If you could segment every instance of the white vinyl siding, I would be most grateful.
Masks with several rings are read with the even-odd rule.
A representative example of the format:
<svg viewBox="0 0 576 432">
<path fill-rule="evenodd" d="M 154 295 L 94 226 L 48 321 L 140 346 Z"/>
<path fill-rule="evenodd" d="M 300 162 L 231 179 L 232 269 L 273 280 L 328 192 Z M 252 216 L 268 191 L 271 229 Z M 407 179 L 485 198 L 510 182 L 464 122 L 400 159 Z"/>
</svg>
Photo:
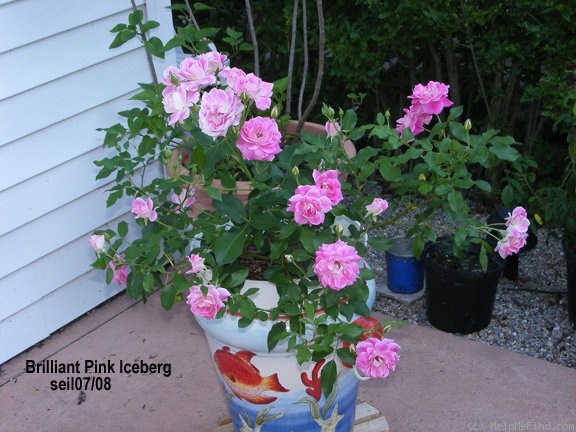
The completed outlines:
<svg viewBox="0 0 576 432">
<path fill-rule="evenodd" d="M 98 170 L 92 163 L 106 154 L 102 144 L 104 134 L 95 130 L 121 121 L 116 112 L 130 108 L 129 96 L 138 90 L 137 82 L 152 82 L 152 74 L 144 50 L 136 39 L 113 51 L 107 48 L 115 36 L 108 31 L 117 23 L 125 22 L 132 9 L 131 0 L 0 0 L 0 159 L 0 364 L 26 349 L 123 289 L 119 285 L 106 286 L 103 272 L 90 269 L 94 254 L 87 242 L 88 236 L 98 228 L 115 225 L 120 220 L 132 220 L 127 201 L 110 209 L 105 208 L 106 190 L 111 186 L 107 180 L 94 181 Z M 173 34 L 168 0 L 137 0 L 136 4 L 148 17 L 161 23 L 154 35 L 166 42 Z M 155 61 L 156 75 L 160 75 L 166 65 L 175 63 L 174 56 Z M 160 166 L 153 175 L 163 175 Z"/>
</svg>

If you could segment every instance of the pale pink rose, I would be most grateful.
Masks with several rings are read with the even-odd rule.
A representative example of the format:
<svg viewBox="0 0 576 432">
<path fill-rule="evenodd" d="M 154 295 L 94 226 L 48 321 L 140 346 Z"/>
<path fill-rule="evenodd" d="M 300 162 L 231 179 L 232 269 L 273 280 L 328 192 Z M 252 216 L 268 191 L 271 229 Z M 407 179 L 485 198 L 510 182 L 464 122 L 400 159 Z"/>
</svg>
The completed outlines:
<svg viewBox="0 0 576 432">
<path fill-rule="evenodd" d="M 243 90 L 242 87 L 242 81 L 246 74 L 243 70 L 235 67 L 229 68 L 231 67 L 227 67 L 219 72 L 219 77 L 224 78 L 228 86 L 229 86 L 239 97 Z"/>
<path fill-rule="evenodd" d="M 126 285 L 127 283 L 128 269 L 125 265 L 121 265 L 117 266 L 117 265 L 114 261 L 110 261 L 108 266 L 112 271 L 113 273 L 111 281 L 116 283 L 119 285 Z"/>
<path fill-rule="evenodd" d="M 162 102 L 166 113 L 171 114 L 169 118 L 168 124 L 173 125 L 176 123 L 182 123 L 190 116 L 190 107 L 198 102 L 199 98 L 199 93 L 192 91 L 188 91 L 182 86 L 175 87 L 173 86 L 169 86 L 164 89 Z"/>
<path fill-rule="evenodd" d="M 424 113 L 421 109 L 413 107 L 409 109 L 404 108 L 405 116 L 397 120 L 397 125 L 396 130 L 400 136 L 402 135 L 404 130 L 407 128 L 411 130 L 413 137 L 420 133 L 424 130 L 424 126 L 428 124 L 432 120 L 432 115 Z"/>
<path fill-rule="evenodd" d="M 188 274 L 195 274 L 203 270 L 204 268 L 204 258 L 197 254 L 191 254 L 191 255 L 187 257 L 187 258 L 190 263 L 192 268 L 184 273 Z"/>
<path fill-rule="evenodd" d="M 323 190 L 333 206 L 337 204 L 344 199 L 341 191 L 341 184 L 338 178 L 338 172 L 335 170 L 329 170 L 322 173 L 314 169 L 313 173 L 313 177 L 315 184 Z"/>
<path fill-rule="evenodd" d="M 332 137 L 336 137 L 339 133 L 341 129 L 341 128 L 338 122 L 336 121 L 332 122 L 328 121 L 325 124 L 325 129 L 327 133 L 328 136 Z"/>
<path fill-rule="evenodd" d="M 332 208 L 330 200 L 322 189 L 317 186 L 307 185 L 301 185 L 296 188 L 295 195 L 290 198 L 289 203 L 288 211 L 294 212 L 294 218 L 295 222 L 301 225 L 306 224 L 311 225 L 319 225 L 323 223 L 325 218 L 325 213 L 329 212 Z"/>
<path fill-rule="evenodd" d="M 134 213 L 136 218 L 147 219 L 152 222 L 157 219 L 157 214 L 153 206 L 153 203 L 150 197 L 145 200 L 141 198 L 136 198 L 132 203 L 132 213 Z"/>
<path fill-rule="evenodd" d="M 508 232 L 504 238 L 500 239 L 495 248 L 495 252 L 498 252 L 502 258 L 518 253 L 522 247 L 526 245 L 527 233 L 514 233 Z"/>
<path fill-rule="evenodd" d="M 527 211 L 522 207 L 515 207 L 512 212 L 507 219 L 505 225 L 507 226 L 507 230 L 512 233 L 527 233 L 530 223 L 527 217 Z"/>
<path fill-rule="evenodd" d="M 216 72 L 223 69 L 226 61 L 227 60 L 227 56 L 216 51 L 212 51 L 198 55 L 198 58 L 202 59 L 206 61 L 207 69 L 212 72 Z"/>
<path fill-rule="evenodd" d="M 199 125 L 203 133 L 209 136 L 214 137 L 225 136 L 228 130 L 232 126 L 238 126 L 244 106 L 238 96 L 230 89 L 225 90 L 214 88 L 202 96 L 199 114 Z"/>
<path fill-rule="evenodd" d="M 372 203 L 367 206 L 366 205 L 366 210 L 371 214 L 375 216 L 379 215 L 388 208 L 388 202 L 385 200 L 381 198 L 375 198 Z"/>
<path fill-rule="evenodd" d="M 224 307 L 224 303 L 231 294 L 225 288 L 217 288 L 212 285 L 205 285 L 207 292 L 205 297 L 203 294 L 200 285 L 195 285 L 191 287 L 186 303 L 190 306 L 190 311 L 194 314 L 207 319 L 214 319 L 220 309 Z"/>
<path fill-rule="evenodd" d="M 438 114 L 444 109 L 442 108 L 451 106 L 454 103 L 448 99 L 449 86 L 439 82 L 429 81 L 427 85 L 418 84 L 414 87 L 412 95 L 408 97 L 412 100 L 412 104 L 421 108 L 424 113 L 429 114 Z"/>
<path fill-rule="evenodd" d="M 358 343 L 356 347 L 356 361 L 355 365 L 358 371 L 367 377 L 374 378 L 386 378 L 390 371 L 394 371 L 399 358 L 398 352 L 401 348 L 393 339 L 378 339 L 372 337 Z"/>
<path fill-rule="evenodd" d="M 273 88 L 273 84 L 264 81 L 252 73 L 250 73 L 241 79 L 241 89 L 250 99 L 254 100 L 256 107 L 260 110 L 267 110 L 271 105 L 271 99 Z"/>
<path fill-rule="evenodd" d="M 245 160 L 249 160 L 272 161 L 277 153 L 281 153 L 280 143 L 282 138 L 275 120 L 268 117 L 254 117 L 243 124 L 237 143 L 237 146 Z"/>
<path fill-rule="evenodd" d="M 337 240 L 334 244 L 323 244 L 316 252 L 315 264 L 313 266 L 313 270 L 318 277 L 322 286 L 338 291 L 354 283 L 359 273 L 359 268 L 358 263 L 361 259 L 356 250 L 351 246 L 341 240 Z"/>
<path fill-rule="evenodd" d="M 197 86 L 202 87 L 208 86 L 216 83 L 216 78 L 214 72 L 210 70 L 208 62 L 205 58 L 199 57 L 189 57 L 184 59 L 181 63 L 179 76 L 181 80 L 193 83 Z"/>
<path fill-rule="evenodd" d="M 89 238 L 89 243 L 93 248 L 96 252 L 103 252 L 105 249 L 105 236 L 103 235 L 92 234 Z"/>
<path fill-rule="evenodd" d="M 174 193 L 171 196 L 171 201 L 176 204 L 180 207 L 187 208 L 193 205 L 196 201 L 195 194 L 195 188 L 191 185 L 186 186 L 188 187 L 183 187 L 178 195 Z M 178 208 L 175 212 L 179 212 Z"/>
</svg>

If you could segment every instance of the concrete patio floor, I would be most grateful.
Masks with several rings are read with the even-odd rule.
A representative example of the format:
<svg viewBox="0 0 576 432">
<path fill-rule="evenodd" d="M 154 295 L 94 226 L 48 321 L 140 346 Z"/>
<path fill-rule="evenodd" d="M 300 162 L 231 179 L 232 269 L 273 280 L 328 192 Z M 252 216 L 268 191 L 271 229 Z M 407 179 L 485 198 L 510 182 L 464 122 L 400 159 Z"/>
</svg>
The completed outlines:
<svg viewBox="0 0 576 432">
<path fill-rule="evenodd" d="M 8 432 L 27 431 L 89 431 L 167 431 L 212 432 L 228 415 L 202 332 L 183 303 L 169 313 L 162 310 L 157 294 L 146 304 L 135 302 L 122 295 L 75 322 L 37 346 L 0 366 L 0 430 Z M 576 370 L 420 326 L 409 324 L 390 333 L 402 345 L 401 360 L 395 372 L 387 380 L 362 382 L 358 400 L 371 404 L 385 416 L 392 432 L 409 431 L 576 430 Z M 50 365 L 80 362 L 80 372 L 52 373 L 48 370 L 31 373 L 29 360 Z M 171 366 L 153 374 L 119 371 L 120 364 L 140 365 L 141 361 L 149 365 L 163 363 Z M 58 386 L 73 387 L 76 376 L 88 378 L 89 386 L 95 385 L 95 390 L 59 390 Z M 103 368 L 96 373 L 83 373 L 86 359 Z"/>
</svg>

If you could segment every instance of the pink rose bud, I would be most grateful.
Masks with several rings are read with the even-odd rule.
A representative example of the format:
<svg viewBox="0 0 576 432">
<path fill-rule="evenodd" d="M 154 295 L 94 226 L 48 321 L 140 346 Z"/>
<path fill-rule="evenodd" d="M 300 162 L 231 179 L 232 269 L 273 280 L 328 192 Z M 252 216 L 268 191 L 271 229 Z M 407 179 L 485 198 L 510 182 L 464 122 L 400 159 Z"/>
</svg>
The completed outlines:
<svg viewBox="0 0 576 432">
<path fill-rule="evenodd" d="M 388 208 L 388 203 L 386 200 L 379 198 L 375 198 L 372 203 L 367 206 L 366 205 L 366 210 L 371 214 L 375 216 L 379 215 Z"/>
<path fill-rule="evenodd" d="M 325 125 L 325 129 L 329 137 L 336 137 L 339 133 L 341 129 L 341 128 L 338 122 L 336 121 L 333 122 L 327 121 Z"/>
<path fill-rule="evenodd" d="M 93 248 L 96 252 L 103 252 L 105 249 L 105 237 L 106 236 L 102 235 L 92 234 L 89 239 L 89 243 Z"/>
</svg>

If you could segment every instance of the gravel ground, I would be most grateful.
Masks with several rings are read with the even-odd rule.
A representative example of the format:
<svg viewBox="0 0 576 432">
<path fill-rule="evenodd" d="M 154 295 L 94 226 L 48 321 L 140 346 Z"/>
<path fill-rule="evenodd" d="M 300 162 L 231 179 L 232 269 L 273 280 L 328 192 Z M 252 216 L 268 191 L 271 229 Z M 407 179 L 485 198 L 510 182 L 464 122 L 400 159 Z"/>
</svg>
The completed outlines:
<svg viewBox="0 0 576 432">
<path fill-rule="evenodd" d="M 519 254 L 518 279 L 517 284 L 503 276 L 500 279 L 491 322 L 488 327 L 476 333 L 461 336 L 466 338 L 505 348 L 520 353 L 543 359 L 569 367 L 576 368 L 576 329 L 568 320 L 567 301 L 566 263 L 560 242 L 544 230 L 539 230 L 537 247 Z M 423 297 L 410 303 L 399 301 L 378 293 L 374 308 L 394 318 L 431 327 L 426 318 L 425 299 Z M 386 271 L 385 254 L 371 250 L 367 258 L 376 275 L 377 286 L 381 284 Z M 393 237 L 402 235 L 402 230 L 395 227 L 388 227 L 384 230 L 376 230 L 370 235 L 386 235 Z M 395 212 L 387 213 L 381 215 L 382 221 L 393 216 Z"/>
</svg>

